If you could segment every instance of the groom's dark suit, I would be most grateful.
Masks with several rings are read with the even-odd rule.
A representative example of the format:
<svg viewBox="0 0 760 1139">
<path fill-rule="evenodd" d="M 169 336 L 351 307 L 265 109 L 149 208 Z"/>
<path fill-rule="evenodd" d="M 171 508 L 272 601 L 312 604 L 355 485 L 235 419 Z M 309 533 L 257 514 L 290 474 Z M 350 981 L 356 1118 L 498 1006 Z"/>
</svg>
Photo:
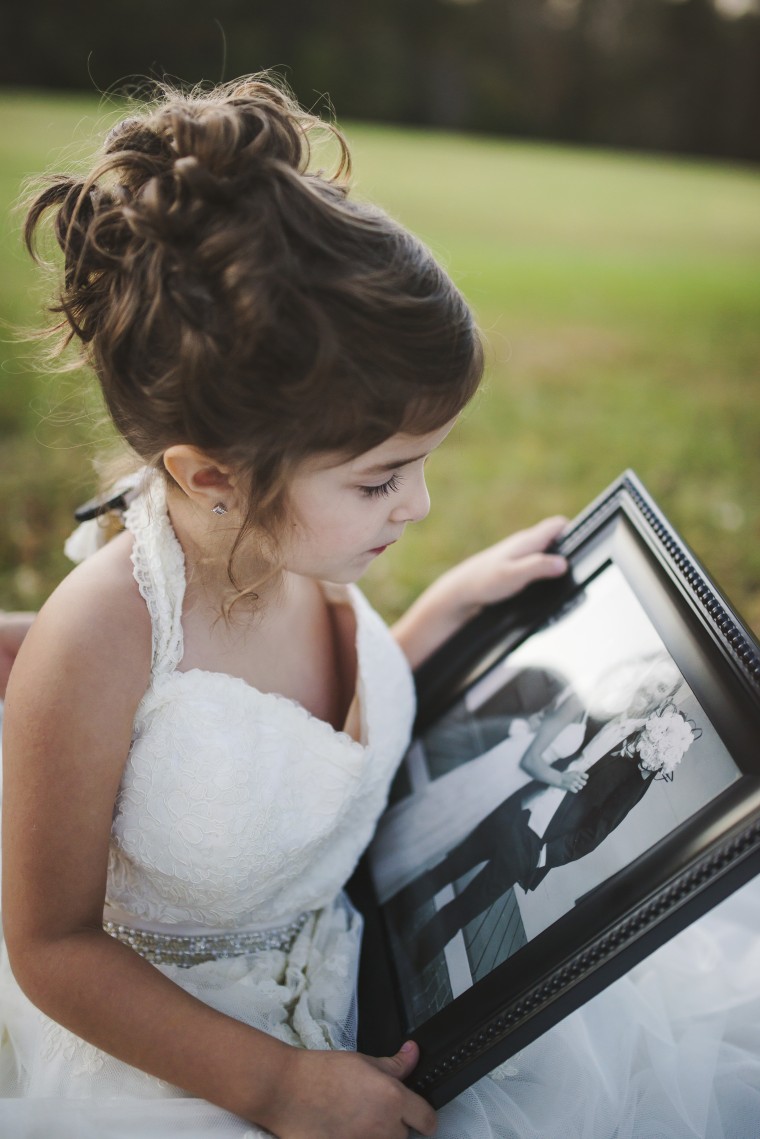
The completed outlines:
<svg viewBox="0 0 760 1139">
<path fill-rule="evenodd" d="M 485 865 L 454 900 L 443 907 L 421 930 L 419 964 L 424 964 L 443 948 L 455 933 L 495 902 L 515 882 L 526 890 L 534 890 L 551 869 L 580 858 L 594 850 L 620 823 L 647 791 L 652 778 L 642 776 L 635 759 L 611 754 L 622 746 L 619 741 L 589 768 L 587 782 L 580 791 L 565 793 L 542 838 L 529 826 L 530 812 L 524 804 L 533 791 L 546 788 L 544 784 L 532 782 L 502 802 L 455 848 L 424 876 L 424 894 L 430 896 L 485 861 Z M 561 771 L 577 758 L 603 725 L 589 719 L 582 744 L 574 753 L 554 765 Z M 545 863 L 539 867 L 541 848 L 546 845 Z"/>
</svg>

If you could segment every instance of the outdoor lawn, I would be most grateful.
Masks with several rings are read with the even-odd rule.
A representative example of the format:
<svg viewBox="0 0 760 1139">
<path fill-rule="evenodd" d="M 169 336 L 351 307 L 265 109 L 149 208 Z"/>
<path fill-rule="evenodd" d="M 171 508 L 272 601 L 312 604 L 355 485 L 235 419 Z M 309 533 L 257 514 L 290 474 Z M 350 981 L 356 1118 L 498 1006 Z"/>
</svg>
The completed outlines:
<svg viewBox="0 0 760 1139">
<path fill-rule="evenodd" d="M 429 467 L 432 513 L 374 565 L 366 581 L 367 592 L 387 617 L 397 614 L 423 585 L 455 559 L 549 513 L 576 514 L 626 467 L 633 468 L 756 632 L 760 625 L 760 170 L 741 167 L 348 124 L 359 193 L 377 200 L 429 242 L 473 303 L 488 343 L 489 366 L 484 390 Z M 63 165 L 70 153 L 85 152 L 94 129 L 119 113 L 92 98 L 0 93 L 0 308 L 5 330 L 0 377 L 0 607 L 37 606 L 67 568 L 60 546 L 71 527 L 71 508 L 95 489 L 91 458 L 109 439 L 99 407 L 81 374 L 39 375 L 33 365 L 35 345 L 13 342 L 18 328 L 39 322 L 40 284 L 19 245 L 20 216 L 10 212 L 26 175 Z"/>
</svg>

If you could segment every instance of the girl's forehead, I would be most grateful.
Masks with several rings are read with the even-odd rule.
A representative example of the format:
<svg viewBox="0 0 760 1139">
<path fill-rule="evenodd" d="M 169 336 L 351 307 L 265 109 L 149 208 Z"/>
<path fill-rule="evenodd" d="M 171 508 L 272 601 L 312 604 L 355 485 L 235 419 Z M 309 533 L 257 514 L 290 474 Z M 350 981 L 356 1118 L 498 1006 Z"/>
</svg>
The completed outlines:
<svg viewBox="0 0 760 1139">
<path fill-rule="evenodd" d="M 453 427 L 457 419 L 453 419 L 442 427 L 422 435 L 414 435 L 403 433 L 395 434 L 373 448 L 336 465 L 344 465 L 357 474 L 368 475 L 379 475 L 419 460 L 425 457 L 438 447 Z"/>
<path fill-rule="evenodd" d="M 324 474 L 347 476 L 353 479 L 364 479 L 387 476 L 397 470 L 427 456 L 440 445 L 453 427 L 458 416 L 439 429 L 423 434 L 396 433 L 367 451 L 352 456 L 340 451 L 318 453 L 304 460 L 296 469 L 293 476 L 292 486 L 298 486 L 302 480 Z"/>
</svg>

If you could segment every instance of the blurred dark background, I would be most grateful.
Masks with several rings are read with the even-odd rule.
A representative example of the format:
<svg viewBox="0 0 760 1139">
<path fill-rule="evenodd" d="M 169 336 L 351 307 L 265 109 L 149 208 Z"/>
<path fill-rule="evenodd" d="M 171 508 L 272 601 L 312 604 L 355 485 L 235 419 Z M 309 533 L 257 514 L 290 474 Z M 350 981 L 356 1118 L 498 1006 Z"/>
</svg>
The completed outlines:
<svg viewBox="0 0 760 1139">
<path fill-rule="evenodd" d="M 121 89 L 140 77 L 169 75 L 191 82 L 227 78 L 280 64 L 302 102 L 312 106 L 327 91 L 343 117 L 477 131 L 548 140 L 755 161 L 760 160 L 760 4 L 755 0 L 318 0 L 69 0 L 39 0 L 26 4 L 5 0 L 0 17 L 0 85 L 92 90 Z"/>
</svg>

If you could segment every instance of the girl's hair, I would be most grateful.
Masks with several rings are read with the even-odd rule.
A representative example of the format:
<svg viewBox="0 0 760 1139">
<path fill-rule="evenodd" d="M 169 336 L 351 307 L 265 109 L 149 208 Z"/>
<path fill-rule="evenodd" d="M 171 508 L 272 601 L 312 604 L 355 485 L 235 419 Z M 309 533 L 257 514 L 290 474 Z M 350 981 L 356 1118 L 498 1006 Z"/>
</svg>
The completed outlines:
<svg viewBox="0 0 760 1139">
<path fill-rule="evenodd" d="M 53 331 L 64 345 L 77 338 L 83 359 L 94 367 L 115 427 L 145 463 L 161 467 L 161 454 L 173 443 L 191 443 L 217 460 L 234 464 L 249 480 L 250 506 L 247 524 L 274 535 L 285 514 L 286 478 L 305 457 L 321 452 L 363 453 L 398 431 L 418 435 L 437 429 L 458 413 L 474 393 L 482 373 L 482 348 L 470 311 L 457 289 L 426 247 L 381 210 L 348 197 L 349 151 L 340 132 L 305 111 L 268 78 L 250 77 L 207 92 L 188 94 L 166 88 L 154 104 L 116 126 L 106 138 L 103 152 L 87 177 L 53 176 L 32 200 L 24 237 L 33 256 L 40 219 L 51 213 L 65 263 L 64 284 L 54 312 L 62 314 Z M 338 143 L 338 167 L 332 175 L 310 171 L 310 136 L 327 129 Z"/>
</svg>

